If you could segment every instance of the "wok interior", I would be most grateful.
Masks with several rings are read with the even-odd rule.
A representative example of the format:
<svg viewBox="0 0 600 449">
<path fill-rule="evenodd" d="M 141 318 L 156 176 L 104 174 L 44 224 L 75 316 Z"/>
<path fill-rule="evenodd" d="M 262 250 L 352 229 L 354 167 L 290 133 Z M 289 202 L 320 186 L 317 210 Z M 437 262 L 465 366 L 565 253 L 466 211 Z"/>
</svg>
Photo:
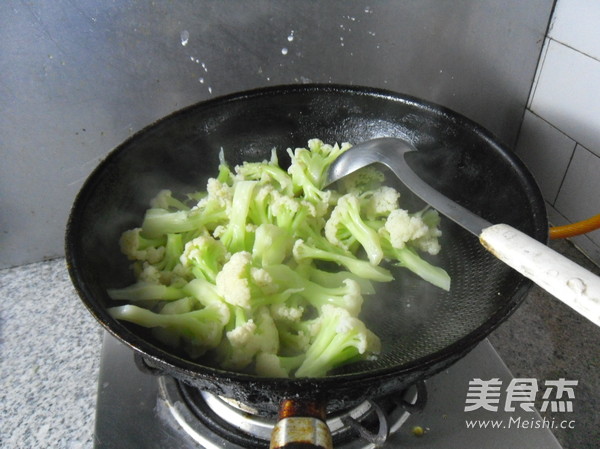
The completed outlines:
<svg viewBox="0 0 600 449">
<path fill-rule="evenodd" d="M 67 239 L 67 256 L 74 282 L 88 308 L 113 333 L 152 357 L 173 356 L 173 351 L 154 341 L 147 331 L 113 320 L 105 311 L 112 304 L 106 293 L 106 288 L 126 286 L 133 281 L 128 262 L 119 250 L 118 241 L 123 230 L 139 225 L 149 201 L 160 189 L 169 188 L 175 192 L 184 193 L 204 188 L 207 178 L 215 175 L 221 148 L 230 165 L 269 158 L 271 148 L 276 148 L 283 164 L 287 163 L 286 148 L 304 146 L 310 138 L 318 137 L 326 143 L 345 142 L 357 143 L 374 137 L 395 136 L 408 139 L 419 149 L 419 155 L 412 163 L 420 174 L 440 190 L 490 221 L 508 223 L 540 239 L 545 239 L 546 225 L 542 203 L 529 175 L 481 129 L 448 111 L 410 98 L 356 89 L 305 86 L 280 91 L 276 89 L 211 101 L 191 107 L 163 120 L 134 136 L 118 148 L 97 168 L 80 193 L 71 215 Z M 527 281 L 483 250 L 476 237 L 443 218 L 442 253 L 431 260 L 447 269 L 452 278 L 452 288 L 448 293 L 427 284 L 404 270 L 397 270 L 395 282 L 380 285 L 377 295 L 365 298 L 363 317 L 371 329 L 381 337 L 383 352 L 376 361 L 348 366 L 342 370 L 343 375 L 401 367 L 442 351 L 468 338 L 482 339 L 517 306 Z M 402 205 L 416 211 L 422 204 L 403 190 Z M 189 363 L 186 359 L 186 369 L 203 368 Z M 185 361 L 185 354 L 174 354 Z"/>
</svg>

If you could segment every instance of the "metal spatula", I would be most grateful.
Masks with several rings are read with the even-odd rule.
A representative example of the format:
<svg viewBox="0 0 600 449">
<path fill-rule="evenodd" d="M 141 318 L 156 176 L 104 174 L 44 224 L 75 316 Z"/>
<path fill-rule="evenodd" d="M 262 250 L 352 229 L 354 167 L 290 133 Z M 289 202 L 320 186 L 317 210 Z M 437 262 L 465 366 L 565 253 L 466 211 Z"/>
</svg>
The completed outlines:
<svg viewBox="0 0 600 449">
<path fill-rule="evenodd" d="M 446 197 L 423 181 L 406 163 L 405 154 L 417 150 L 412 144 L 397 138 L 379 138 L 355 145 L 340 156 L 329 168 L 327 181 L 328 185 L 361 168 L 376 163 L 385 165 L 415 194 L 438 211 L 478 237 L 482 245 L 496 257 L 531 280 L 582 315 L 600 327 L 600 278 L 594 274 L 524 233 L 506 224 L 492 224 Z"/>
</svg>

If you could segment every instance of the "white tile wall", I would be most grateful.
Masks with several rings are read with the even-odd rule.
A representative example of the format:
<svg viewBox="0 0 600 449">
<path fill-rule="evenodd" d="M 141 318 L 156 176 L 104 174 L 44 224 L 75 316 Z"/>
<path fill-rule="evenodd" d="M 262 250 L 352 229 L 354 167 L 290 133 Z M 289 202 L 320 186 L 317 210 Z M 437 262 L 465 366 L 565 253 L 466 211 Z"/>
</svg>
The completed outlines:
<svg viewBox="0 0 600 449">
<path fill-rule="evenodd" d="M 532 111 L 552 124 L 600 156 L 600 61 L 592 58 L 553 40 L 549 40 L 546 56 L 543 61 L 541 70 L 530 106 Z"/>
<path fill-rule="evenodd" d="M 527 166 L 534 176 L 544 196 L 548 201 L 553 202 L 557 196 L 575 148 L 576 142 L 556 128 L 530 111 L 526 111 L 521 131 L 517 142 L 516 151 L 519 156 Z"/>
<path fill-rule="evenodd" d="M 596 0 L 559 0 L 556 5 L 553 21 L 548 36 L 554 40 L 562 43 L 598 60 L 600 60 L 600 1 Z"/>
<path fill-rule="evenodd" d="M 600 212 L 600 0 L 558 0 L 555 10 L 523 123 L 516 150 L 535 176 L 548 204 L 549 218 L 555 226 L 582 220 Z M 574 243 L 600 266 L 600 230 L 572 239 Z"/>
</svg>

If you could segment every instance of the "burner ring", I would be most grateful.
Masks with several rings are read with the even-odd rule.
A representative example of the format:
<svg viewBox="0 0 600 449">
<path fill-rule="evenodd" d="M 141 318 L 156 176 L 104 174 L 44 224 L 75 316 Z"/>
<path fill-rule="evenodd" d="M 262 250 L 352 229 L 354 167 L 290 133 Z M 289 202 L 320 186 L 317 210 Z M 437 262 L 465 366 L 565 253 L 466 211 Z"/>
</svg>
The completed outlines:
<svg viewBox="0 0 600 449">
<path fill-rule="evenodd" d="M 179 426 L 197 442 L 204 449 L 268 448 L 272 431 L 276 423 L 276 419 L 262 416 L 259 411 L 250 406 L 228 398 L 224 398 L 190 387 L 167 376 L 160 376 L 158 380 L 159 386 L 159 397 Z M 327 420 L 336 449 L 361 449 L 375 447 L 383 444 L 388 435 L 398 430 L 411 414 L 403 405 L 419 403 L 416 388 L 410 388 L 401 394 L 386 400 L 368 400 L 350 409 L 330 415 Z"/>
</svg>

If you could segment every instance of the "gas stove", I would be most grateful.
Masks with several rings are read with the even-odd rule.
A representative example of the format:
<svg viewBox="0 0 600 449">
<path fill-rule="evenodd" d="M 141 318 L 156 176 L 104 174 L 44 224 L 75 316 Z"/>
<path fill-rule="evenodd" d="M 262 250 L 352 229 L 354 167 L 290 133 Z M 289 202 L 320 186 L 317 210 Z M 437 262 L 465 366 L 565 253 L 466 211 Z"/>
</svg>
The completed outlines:
<svg viewBox="0 0 600 449">
<path fill-rule="evenodd" d="M 475 379 L 494 379 L 508 385 L 512 376 L 490 343 L 485 340 L 465 357 L 447 369 L 393 397 L 380 398 L 328 416 L 327 424 L 331 431 L 335 449 L 397 448 L 492 449 L 498 448 L 525 449 L 560 449 L 560 445 L 538 413 L 517 407 L 512 412 L 499 407 L 494 412 L 482 407 L 466 412 L 466 398 L 469 382 Z M 144 448 L 227 449 L 268 447 L 275 420 L 264 416 L 249 406 L 188 387 L 169 377 L 149 375 L 138 369 L 132 351 L 107 333 L 104 338 L 98 392 L 94 448 Z"/>
</svg>

